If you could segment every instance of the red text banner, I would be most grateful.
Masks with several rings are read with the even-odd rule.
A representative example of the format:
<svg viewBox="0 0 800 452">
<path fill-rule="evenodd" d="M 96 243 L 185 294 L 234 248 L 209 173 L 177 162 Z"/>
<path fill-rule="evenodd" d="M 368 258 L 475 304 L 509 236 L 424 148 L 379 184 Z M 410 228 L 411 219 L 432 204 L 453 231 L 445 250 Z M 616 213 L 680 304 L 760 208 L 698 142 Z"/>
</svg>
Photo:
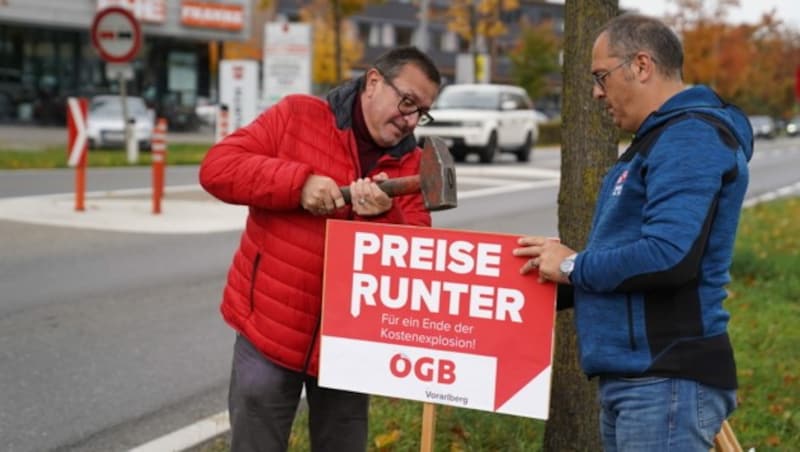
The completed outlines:
<svg viewBox="0 0 800 452">
<path fill-rule="evenodd" d="M 519 270 L 525 259 L 511 255 L 518 237 L 509 235 L 345 221 L 329 221 L 327 231 L 321 343 L 320 384 L 328 387 L 546 419 L 548 410 L 555 306 L 555 284 L 539 284 L 536 275 L 520 275 Z"/>
</svg>

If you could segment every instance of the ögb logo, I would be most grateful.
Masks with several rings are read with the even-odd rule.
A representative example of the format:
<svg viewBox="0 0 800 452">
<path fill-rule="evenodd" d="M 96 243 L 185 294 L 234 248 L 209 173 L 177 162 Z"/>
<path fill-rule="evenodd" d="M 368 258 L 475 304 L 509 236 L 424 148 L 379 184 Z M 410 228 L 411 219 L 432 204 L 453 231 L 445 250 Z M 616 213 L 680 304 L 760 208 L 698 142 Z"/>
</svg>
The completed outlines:
<svg viewBox="0 0 800 452">
<path fill-rule="evenodd" d="M 408 357 L 400 353 L 396 353 L 391 359 L 389 365 L 391 373 L 396 377 L 400 378 L 404 378 L 408 376 L 413 372 L 414 376 L 421 381 L 428 382 L 435 381 L 440 384 L 452 384 L 456 382 L 455 365 L 453 361 L 445 359 L 436 359 L 429 357 L 421 357 L 414 362 Z"/>
</svg>

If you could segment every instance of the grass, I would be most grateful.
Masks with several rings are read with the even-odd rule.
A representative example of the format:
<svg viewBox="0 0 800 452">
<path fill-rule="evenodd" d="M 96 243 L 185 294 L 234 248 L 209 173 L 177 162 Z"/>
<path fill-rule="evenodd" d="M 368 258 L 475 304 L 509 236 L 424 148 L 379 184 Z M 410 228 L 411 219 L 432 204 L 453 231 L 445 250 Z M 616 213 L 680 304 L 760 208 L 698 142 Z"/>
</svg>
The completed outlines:
<svg viewBox="0 0 800 452">
<path fill-rule="evenodd" d="M 800 354 L 796 351 L 800 340 L 798 325 L 800 315 L 800 198 L 790 198 L 756 206 L 746 210 L 740 226 L 732 272 L 734 280 L 729 288 L 730 296 L 726 306 L 732 313 L 730 332 L 736 353 L 740 389 L 738 393 L 740 405 L 732 417 L 731 424 L 745 450 L 755 446 L 759 452 L 768 451 L 800 450 Z"/>
<path fill-rule="evenodd" d="M 736 353 L 739 382 L 739 406 L 729 421 L 744 450 L 754 448 L 760 452 L 800 450 L 800 354 L 796 351 L 800 340 L 800 270 L 800 198 L 789 198 L 760 205 L 744 211 L 737 240 L 728 299 L 725 306 L 731 312 L 730 333 Z M 436 451 L 444 452 L 477 451 L 540 451 L 545 424 L 537 420 L 437 405 Z M 374 396 L 370 408 L 369 450 L 376 452 L 413 451 L 420 448 L 422 403 Z M 290 451 L 310 451 L 307 429 L 307 412 L 302 412 L 294 422 Z M 226 440 L 219 440 L 204 450 L 222 452 L 229 450 Z"/>
<path fill-rule="evenodd" d="M 19 150 L 0 150 L 0 169 L 42 169 L 67 168 L 67 152 L 64 147 L 52 147 L 43 149 Z M 167 165 L 176 165 L 199 164 L 211 144 L 176 144 L 168 145 L 167 156 Z M 120 149 L 100 150 L 89 150 L 87 163 L 90 168 L 120 166 L 128 166 L 126 151 Z M 149 166 L 151 162 L 151 155 L 149 151 L 140 151 L 138 166 Z"/>
</svg>

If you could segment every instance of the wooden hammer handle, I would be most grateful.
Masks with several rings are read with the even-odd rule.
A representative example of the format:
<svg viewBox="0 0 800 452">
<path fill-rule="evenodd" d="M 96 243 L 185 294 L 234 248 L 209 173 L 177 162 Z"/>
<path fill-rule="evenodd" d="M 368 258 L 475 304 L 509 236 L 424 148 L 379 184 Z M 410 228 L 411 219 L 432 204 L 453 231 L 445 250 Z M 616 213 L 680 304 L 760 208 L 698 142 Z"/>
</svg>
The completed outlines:
<svg viewBox="0 0 800 452">
<path fill-rule="evenodd" d="M 393 197 L 421 192 L 420 191 L 420 175 L 414 175 L 412 176 L 408 176 L 389 179 L 377 183 L 378 187 L 389 196 Z M 352 204 L 349 186 L 345 186 L 343 187 L 339 187 L 346 203 Z"/>
</svg>

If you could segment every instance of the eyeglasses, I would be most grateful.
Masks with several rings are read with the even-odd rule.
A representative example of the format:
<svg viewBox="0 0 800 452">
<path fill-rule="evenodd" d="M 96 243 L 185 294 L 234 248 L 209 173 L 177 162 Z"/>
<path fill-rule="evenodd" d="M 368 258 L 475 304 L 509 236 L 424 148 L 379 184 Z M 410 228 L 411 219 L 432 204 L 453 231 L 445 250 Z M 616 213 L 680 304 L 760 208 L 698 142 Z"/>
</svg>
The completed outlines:
<svg viewBox="0 0 800 452">
<path fill-rule="evenodd" d="M 620 63 L 620 64 L 609 70 L 597 73 L 592 73 L 592 77 L 595 84 L 601 88 L 604 92 L 606 90 L 605 79 L 611 75 L 615 71 L 631 62 L 630 58 L 627 58 Z"/>
<path fill-rule="evenodd" d="M 404 93 L 395 85 L 382 73 L 378 71 L 383 78 L 384 82 L 393 89 L 400 99 L 397 108 L 400 113 L 405 116 L 418 114 L 417 125 L 423 126 L 433 121 L 433 117 L 429 114 L 428 109 L 420 108 L 408 95 Z"/>
</svg>

